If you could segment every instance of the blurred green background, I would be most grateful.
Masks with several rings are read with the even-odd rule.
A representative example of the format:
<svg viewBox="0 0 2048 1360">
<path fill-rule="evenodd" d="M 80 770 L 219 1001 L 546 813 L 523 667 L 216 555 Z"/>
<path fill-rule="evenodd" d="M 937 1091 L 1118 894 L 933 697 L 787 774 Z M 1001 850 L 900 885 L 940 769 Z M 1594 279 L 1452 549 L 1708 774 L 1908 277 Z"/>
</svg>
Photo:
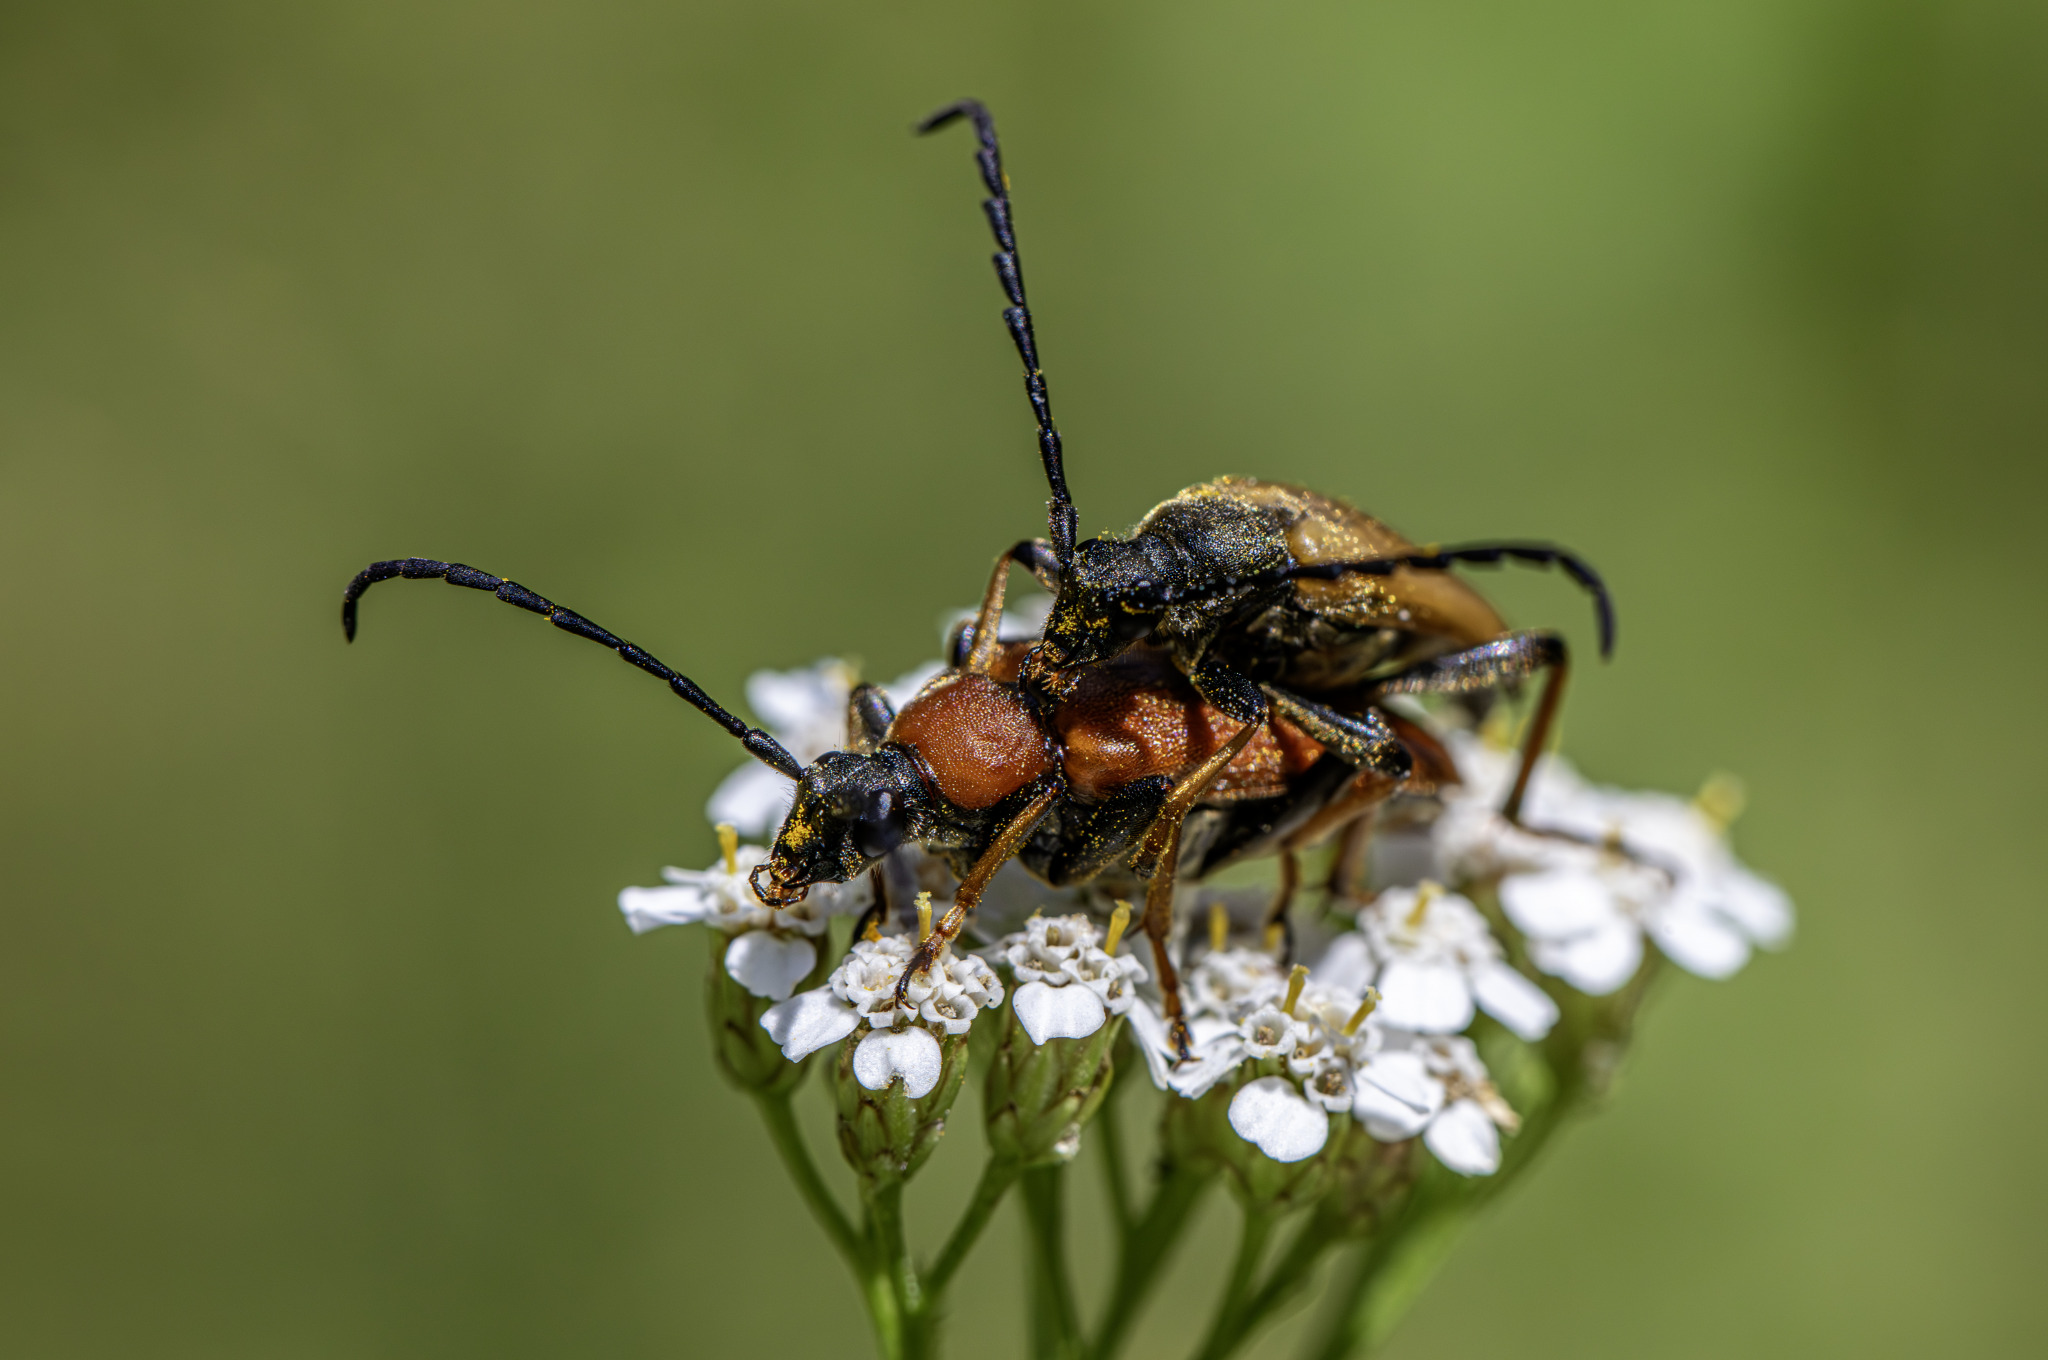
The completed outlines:
<svg viewBox="0 0 2048 1360">
<path fill-rule="evenodd" d="M 1724 766 L 1751 786 L 1738 847 L 1801 905 L 1797 947 L 1717 986 L 1680 979 L 1656 1003 L 1616 1102 L 1483 1224 L 1397 1338 L 1394 1356 L 2018 1355 L 2046 1349 L 2041 835 L 2043 622 L 2034 539 L 2048 493 L 2048 9 L 2020 0 L 1465 0 L 1426 4 L 702 4 L 641 1 L 21 3 L 0 12 L 0 565 L 7 587 L 0 838 L 0 1354 L 29 1357 L 865 1354 L 856 1297 L 704 1051 L 694 935 L 628 936 L 612 894 L 713 853 L 701 803 L 738 754 L 715 729 L 615 661 L 467 592 L 387 586 L 345 650 L 334 609 L 348 575 L 374 557 L 433 554 L 507 573 L 625 633 L 736 701 L 748 671 L 848 653 L 886 677 L 935 651 L 934 617 L 973 598 L 995 549 L 1042 526 L 1041 489 L 962 134 L 907 136 L 927 107 L 973 92 L 1000 115 L 1035 306 L 1085 532 L 1122 526 L 1181 485 L 1226 471 L 1293 479 L 1357 499 L 1422 540 L 1545 535 L 1583 549 L 1617 587 L 1621 651 L 1574 686 L 1567 745 L 1596 778 L 1685 790 Z M 1020 1355 L 1015 1226 L 1004 1219 L 959 1290 L 959 1354 Z M 1230 1217 L 1216 1204 L 1136 1354 L 1184 1350 L 1219 1272 Z M 1555 578 L 1499 577 L 1508 612 L 1588 639 L 1584 602 Z M 967 1110 L 917 1202 L 928 1239 L 978 1160 Z"/>
</svg>

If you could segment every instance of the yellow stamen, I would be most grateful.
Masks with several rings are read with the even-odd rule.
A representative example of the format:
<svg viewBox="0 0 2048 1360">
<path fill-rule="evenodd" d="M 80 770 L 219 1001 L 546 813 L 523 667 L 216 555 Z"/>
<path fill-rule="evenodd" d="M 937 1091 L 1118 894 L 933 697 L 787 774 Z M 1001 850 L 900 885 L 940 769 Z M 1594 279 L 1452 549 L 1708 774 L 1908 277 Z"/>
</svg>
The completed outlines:
<svg viewBox="0 0 2048 1360">
<path fill-rule="evenodd" d="M 1292 1018 L 1296 1006 L 1309 975 L 1309 970 L 1305 965 L 1296 964 L 1291 971 L 1284 1003 L 1281 1008 L 1282 1012 Z"/>
<path fill-rule="evenodd" d="M 1211 952 L 1221 952 L 1226 948 L 1229 931 L 1229 921 L 1227 911 L 1221 903 L 1211 903 L 1209 915 L 1209 937 Z"/>
<path fill-rule="evenodd" d="M 1264 928 L 1263 943 L 1265 951 L 1270 953 L 1275 952 L 1279 949 L 1284 937 L 1284 927 L 1278 922 L 1271 922 Z"/>
<path fill-rule="evenodd" d="M 1105 953 L 1114 955 L 1131 919 L 1132 910 L 1128 901 L 1118 900 L 1113 911 L 1103 946 Z"/>
<path fill-rule="evenodd" d="M 1741 814 L 1746 804 L 1746 790 L 1740 778 L 1727 772 L 1716 772 L 1709 776 L 1692 800 L 1694 807 L 1719 831 L 1724 832 Z"/>
<path fill-rule="evenodd" d="M 1343 1026 L 1343 1033 L 1347 1036 L 1354 1036 L 1380 1002 L 1381 995 L 1376 988 L 1367 987 L 1363 1001 Z"/>
<path fill-rule="evenodd" d="M 1431 903 L 1444 892 L 1443 886 L 1434 881 L 1425 879 L 1418 886 L 1416 900 L 1405 920 L 1406 927 L 1411 930 L 1420 929 Z"/>
<path fill-rule="evenodd" d="M 878 942 L 881 937 L 879 929 L 879 917 L 871 917 L 866 924 L 862 938 L 870 942 Z"/>
<path fill-rule="evenodd" d="M 920 892 L 916 899 L 916 906 L 920 944 L 931 935 L 933 910 L 930 892 Z"/>
<path fill-rule="evenodd" d="M 736 875 L 738 870 L 737 851 L 739 838 L 737 828 L 730 823 L 719 823 L 714 827 L 722 852 L 725 874 Z"/>
</svg>

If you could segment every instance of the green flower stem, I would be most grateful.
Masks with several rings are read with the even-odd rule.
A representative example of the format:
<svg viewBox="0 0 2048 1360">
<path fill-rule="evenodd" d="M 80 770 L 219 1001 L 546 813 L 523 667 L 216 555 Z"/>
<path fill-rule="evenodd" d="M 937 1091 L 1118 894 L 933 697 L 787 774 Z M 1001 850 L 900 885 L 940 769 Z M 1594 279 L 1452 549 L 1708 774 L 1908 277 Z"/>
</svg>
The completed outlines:
<svg viewBox="0 0 2048 1360">
<path fill-rule="evenodd" d="M 1345 1225 L 1334 1211 L 1326 1212 L 1326 1200 L 1298 1231 L 1283 1254 L 1239 1312 L 1232 1330 L 1217 1333 L 1203 1355 L 1218 1360 L 1239 1348 L 1257 1328 L 1310 1284 L 1315 1267 L 1325 1253 L 1341 1241 Z"/>
<path fill-rule="evenodd" d="M 869 1184 L 866 1191 L 872 1272 L 885 1282 L 897 1334 L 897 1349 L 883 1351 L 888 1360 L 924 1360 L 935 1353 L 936 1320 L 926 1307 L 926 1296 L 908 1248 L 902 1209 L 903 1182 L 892 1180 Z M 877 1317 L 877 1336 L 883 1335 L 882 1319 Z"/>
<path fill-rule="evenodd" d="M 1078 1320 L 1066 1269 L 1063 1217 L 1064 1165 L 1033 1167 L 1022 1174 L 1021 1191 L 1029 1239 L 1030 1300 L 1029 1305 L 1031 1353 L 1035 1360 L 1072 1360 L 1080 1354 Z"/>
<path fill-rule="evenodd" d="M 1249 1327 L 1246 1314 L 1259 1264 L 1277 1221 L 1277 1215 L 1264 1206 L 1247 1204 L 1244 1209 L 1239 1247 L 1208 1335 L 1198 1353 L 1200 1360 L 1219 1360 L 1233 1349 Z"/>
<path fill-rule="evenodd" d="M 1003 1197 L 1021 1173 L 1015 1163 L 992 1158 L 985 1166 L 972 1198 L 923 1281 L 926 1312 L 935 1310 L 952 1277 L 972 1249 Z"/>
<path fill-rule="evenodd" d="M 1134 1225 L 1129 1186 L 1129 1174 L 1122 1137 L 1119 1094 L 1125 1088 L 1113 1082 L 1097 1113 L 1105 1190 L 1121 1237 L 1128 1237 Z M 1120 1045 L 1119 1066 L 1126 1066 L 1130 1060 L 1121 1050 L 1127 1045 Z"/>
<path fill-rule="evenodd" d="M 789 1091 L 756 1094 L 756 1104 L 775 1148 L 808 1208 L 836 1249 L 856 1273 L 866 1273 L 868 1264 L 861 1239 L 820 1175 L 797 1127 Z"/>
<path fill-rule="evenodd" d="M 1134 1218 L 1122 1236 L 1116 1280 L 1106 1304 L 1106 1310 L 1087 1353 L 1089 1360 L 1111 1360 L 1127 1338 L 1141 1307 L 1176 1245 L 1188 1220 L 1213 1178 L 1213 1172 L 1176 1164 L 1168 1168 L 1143 1214 Z"/>
</svg>

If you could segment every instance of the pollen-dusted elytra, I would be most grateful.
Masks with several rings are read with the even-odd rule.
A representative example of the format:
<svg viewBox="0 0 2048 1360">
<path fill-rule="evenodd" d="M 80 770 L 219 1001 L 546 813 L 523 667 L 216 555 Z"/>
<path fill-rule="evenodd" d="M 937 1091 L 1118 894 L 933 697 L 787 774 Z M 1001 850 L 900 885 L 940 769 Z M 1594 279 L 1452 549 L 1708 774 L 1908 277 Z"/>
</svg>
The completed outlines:
<svg viewBox="0 0 2048 1360">
<path fill-rule="evenodd" d="M 1397 791 L 1457 781 L 1450 757 L 1420 729 L 1383 706 L 1395 694 L 1489 695 L 1549 671 L 1504 813 L 1513 820 L 1557 707 L 1566 668 L 1565 642 L 1553 632 L 1512 632 L 1485 599 L 1445 571 L 1455 563 L 1557 565 L 1596 598 L 1603 654 L 1612 646 L 1613 612 L 1601 580 L 1576 556 L 1543 543 L 1499 543 L 1424 549 L 1344 503 L 1280 483 L 1228 477 L 1194 487 L 1155 508 L 1130 535 L 1075 542 L 1076 518 L 1026 297 L 1006 179 L 989 111 L 965 99 L 923 121 L 924 133 L 965 117 L 974 125 L 1007 327 L 1021 357 L 1050 499 L 1048 539 L 1020 542 L 999 556 L 976 617 L 952 641 L 949 669 L 895 714 L 879 688 L 860 685 L 850 698 L 849 745 L 801 768 L 770 735 L 748 726 L 647 652 L 513 582 L 455 563 L 416 558 L 373 563 L 345 591 L 343 625 L 353 638 L 358 597 L 380 580 L 437 578 L 493 594 L 617 652 L 725 727 L 756 757 L 799 783 L 793 805 L 753 886 L 770 905 L 797 902 L 813 884 L 850 880 L 908 841 L 946 858 L 961 880 L 954 904 L 924 935 L 905 979 L 928 967 L 959 931 L 995 872 L 1012 857 L 1053 886 L 1095 881 L 1125 893 L 1146 880 L 1142 927 L 1152 943 L 1168 1019 L 1186 1055 L 1176 977 L 1166 950 L 1174 882 L 1254 855 L 1282 855 L 1281 921 L 1296 880 L 1294 853 L 1343 832 L 1351 863 L 1377 808 Z M 997 640 L 1010 563 L 1023 563 L 1056 597 L 1042 640 L 1020 644 Z"/>
</svg>

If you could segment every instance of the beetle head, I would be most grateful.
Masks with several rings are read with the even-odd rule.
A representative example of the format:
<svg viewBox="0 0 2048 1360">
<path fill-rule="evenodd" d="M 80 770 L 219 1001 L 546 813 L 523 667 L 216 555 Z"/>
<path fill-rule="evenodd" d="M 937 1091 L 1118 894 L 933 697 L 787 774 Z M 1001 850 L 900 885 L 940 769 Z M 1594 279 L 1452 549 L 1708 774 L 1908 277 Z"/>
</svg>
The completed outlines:
<svg viewBox="0 0 2048 1360">
<path fill-rule="evenodd" d="M 1177 564 L 1163 558 L 1164 546 L 1148 536 L 1133 539 L 1097 538 L 1077 544 L 1071 564 L 1063 576 L 1045 629 L 1041 650 L 1045 664 L 1057 670 L 1099 662 L 1118 655 L 1153 631 L 1165 611 Z"/>
<path fill-rule="evenodd" d="M 751 881 L 757 896 L 773 907 L 800 901 L 813 883 L 849 881 L 916 834 L 932 799 L 913 758 L 900 748 L 886 746 L 872 753 L 828 752 L 803 771 L 793 804 L 765 861 L 754 869 Z"/>
</svg>

